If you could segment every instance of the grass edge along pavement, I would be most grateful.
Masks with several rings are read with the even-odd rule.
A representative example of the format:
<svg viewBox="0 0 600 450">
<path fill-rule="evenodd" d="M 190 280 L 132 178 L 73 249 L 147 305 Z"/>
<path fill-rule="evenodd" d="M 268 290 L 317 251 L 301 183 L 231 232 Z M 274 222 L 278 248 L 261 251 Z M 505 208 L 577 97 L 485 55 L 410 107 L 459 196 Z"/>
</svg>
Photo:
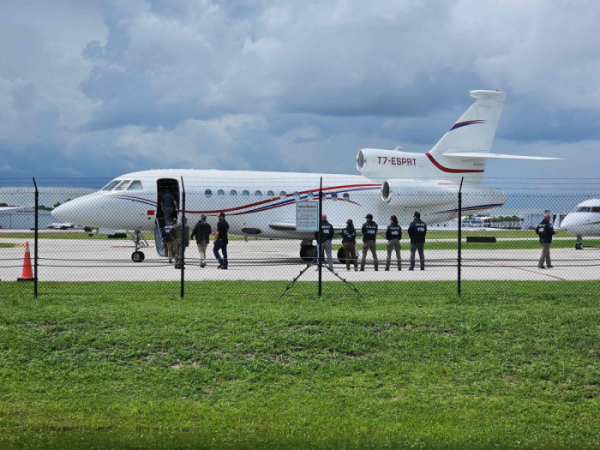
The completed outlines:
<svg viewBox="0 0 600 450">
<path fill-rule="evenodd" d="M 152 294 L 152 283 L 137 283 L 139 297 L 94 293 L 95 283 L 76 283 L 79 292 L 65 293 L 56 284 L 36 301 L 21 296 L 19 283 L 4 283 L 0 298 L 0 443 L 23 448 L 41 446 L 42 441 L 76 448 L 80 438 L 98 445 L 130 439 L 131 446 L 151 448 L 154 442 L 165 447 L 292 448 L 597 448 L 600 444 L 600 327 L 597 296 L 574 295 L 570 282 L 552 283 L 552 291 L 543 291 L 540 282 L 503 283 L 502 289 L 488 282 L 488 295 L 474 297 L 445 294 L 422 296 L 377 294 L 375 286 L 368 297 L 348 295 L 275 299 L 269 283 L 253 282 L 247 288 L 252 295 L 189 297 L 182 301 L 174 296 Z M 585 291 L 598 292 L 600 282 L 579 282 Z"/>
</svg>

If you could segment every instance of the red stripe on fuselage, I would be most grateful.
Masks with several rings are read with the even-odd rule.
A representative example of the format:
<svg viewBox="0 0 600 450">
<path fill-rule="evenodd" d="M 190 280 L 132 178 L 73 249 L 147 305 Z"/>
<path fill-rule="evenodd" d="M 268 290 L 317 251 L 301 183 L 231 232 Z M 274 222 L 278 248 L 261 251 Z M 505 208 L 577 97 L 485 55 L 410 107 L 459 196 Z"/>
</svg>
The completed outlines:
<svg viewBox="0 0 600 450">
<path fill-rule="evenodd" d="M 451 173 L 481 173 L 485 171 L 483 170 L 472 170 L 454 169 L 448 168 L 443 166 L 436 161 L 431 154 L 427 152 L 426 155 L 433 164 L 440 170 L 444 172 Z"/>
</svg>

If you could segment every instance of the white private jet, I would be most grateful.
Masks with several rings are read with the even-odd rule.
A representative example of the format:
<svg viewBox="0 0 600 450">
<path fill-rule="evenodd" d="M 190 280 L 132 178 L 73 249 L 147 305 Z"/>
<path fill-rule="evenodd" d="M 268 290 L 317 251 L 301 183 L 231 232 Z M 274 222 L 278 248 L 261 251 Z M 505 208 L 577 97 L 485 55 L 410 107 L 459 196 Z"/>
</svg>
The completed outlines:
<svg viewBox="0 0 600 450">
<path fill-rule="evenodd" d="M 165 255 L 160 232 L 164 224 L 160 199 L 167 192 L 172 193 L 180 206 L 181 180 L 186 188 L 186 215 L 192 228 L 204 213 L 214 230 L 219 212 L 225 211 L 230 227 L 230 233 L 235 235 L 300 240 L 300 257 L 307 259 L 315 254 L 313 233 L 296 231 L 296 202 L 317 201 L 319 181 L 322 176 L 325 197 L 323 208 L 337 232 L 345 227 L 346 219 L 351 218 L 359 228 L 367 213 L 373 214 L 384 230 L 391 215 L 396 215 L 405 228 L 411 221 L 415 210 L 421 211 L 421 218 L 431 225 L 457 218 L 457 191 L 463 178 L 463 211 L 482 211 L 501 206 L 508 200 L 506 194 L 498 189 L 480 185 L 488 159 L 553 160 L 557 158 L 491 154 L 491 148 L 506 96 L 505 92 L 478 90 L 469 93 L 476 100 L 470 107 L 430 151 L 424 154 L 394 150 L 362 149 L 357 154 L 357 168 L 361 175 L 205 170 L 153 170 L 129 173 L 118 177 L 98 192 L 75 199 L 53 210 L 51 215 L 60 220 L 78 224 L 111 234 L 118 230 L 133 230 L 136 249 L 132 256 L 133 261 L 142 261 L 145 255 L 139 251 L 140 233 L 154 231 L 160 256 Z"/>
<path fill-rule="evenodd" d="M 590 237 L 600 237 L 600 199 L 591 199 L 578 204 L 574 211 L 570 212 L 562 221 L 561 225 L 561 229 L 566 232 L 577 237 L 576 249 L 584 249 L 583 236 Z"/>
</svg>

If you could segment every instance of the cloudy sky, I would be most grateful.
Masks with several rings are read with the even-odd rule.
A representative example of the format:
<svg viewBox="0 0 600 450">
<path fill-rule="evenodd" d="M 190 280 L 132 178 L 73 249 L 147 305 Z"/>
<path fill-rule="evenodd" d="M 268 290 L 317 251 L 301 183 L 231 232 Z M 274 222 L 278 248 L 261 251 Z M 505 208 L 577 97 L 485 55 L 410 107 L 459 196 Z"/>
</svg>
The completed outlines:
<svg viewBox="0 0 600 450">
<path fill-rule="evenodd" d="M 475 89 L 500 89 L 509 94 L 493 148 L 494 152 L 565 157 L 565 161 L 549 163 L 491 162 L 486 170 L 487 184 L 497 185 L 497 177 L 598 177 L 600 158 L 600 1 L 567 2 L 560 0 L 384 0 L 269 1 L 265 0 L 97 0 L 0 0 L 0 178 L 34 176 L 61 177 L 115 176 L 125 172 L 150 168 L 207 168 L 356 173 L 354 160 L 357 150 L 364 147 L 393 148 L 401 144 L 406 151 L 426 152 L 472 103 L 467 91 Z"/>
</svg>

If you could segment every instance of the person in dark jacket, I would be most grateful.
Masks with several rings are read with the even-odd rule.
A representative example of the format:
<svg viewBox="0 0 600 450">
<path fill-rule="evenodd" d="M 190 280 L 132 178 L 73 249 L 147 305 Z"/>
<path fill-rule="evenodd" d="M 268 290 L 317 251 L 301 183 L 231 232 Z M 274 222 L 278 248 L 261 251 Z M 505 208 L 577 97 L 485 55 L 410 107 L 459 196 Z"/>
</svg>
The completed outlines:
<svg viewBox="0 0 600 450">
<path fill-rule="evenodd" d="M 366 215 L 367 222 L 364 223 L 362 227 L 363 241 L 363 246 L 361 267 L 360 271 L 364 271 L 366 261 L 367 253 L 370 250 L 373 256 L 374 261 L 374 265 L 375 271 L 378 271 L 378 262 L 376 250 L 376 237 L 378 229 L 378 225 L 373 221 L 373 217 L 370 213 Z"/>
<path fill-rule="evenodd" d="M 206 266 L 206 250 L 212 230 L 211 226 L 206 221 L 206 215 L 201 215 L 200 221 L 196 224 L 193 230 L 192 229 L 191 240 L 196 239 L 197 245 L 200 257 L 200 267 L 203 268 Z"/>
<path fill-rule="evenodd" d="M 173 226 L 173 220 L 171 217 L 167 222 L 167 223 L 163 229 L 163 241 L 166 245 L 169 263 L 172 263 L 173 253 L 173 239 L 169 233 L 170 230 Z"/>
<path fill-rule="evenodd" d="M 358 266 L 356 252 L 356 231 L 354 227 L 352 219 L 348 219 L 346 224 L 346 228 L 342 232 L 342 243 L 345 255 L 345 259 L 347 270 L 350 271 L 350 263 L 353 262 L 355 271 L 358 271 Z"/>
<path fill-rule="evenodd" d="M 215 237 L 213 252 L 219 263 L 218 269 L 228 270 L 228 258 L 227 254 L 228 236 L 229 225 L 225 219 L 225 213 L 221 212 L 218 217 L 219 219 L 217 226 L 217 230 L 211 234 Z M 221 249 L 223 256 L 222 258 L 219 253 Z"/>
<path fill-rule="evenodd" d="M 333 271 L 332 248 L 332 239 L 334 235 L 334 229 L 332 225 L 327 221 L 327 215 L 323 213 L 322 218 L 320 225 L 321 231 L 321 242 L 318 242 L 319 232 L 315 232 L 315 237 L 318 243 L 318 254 L 321 258 L 323 250 L 326 253 L 327 257 L 328 266 L 329 270 Z"/>
<path fill-rule="evenodd" d="M 551 263 L 550 254 L 550 248 L 552 241 L 553 235 L 557 233 L 550 222 L 550 214 L 545 214 L 544 218 L 540 224 L 536 228 L 536 232 L 539 236 L 539 241 L 542 247 L 542 253 L 538 264 L 538 268 L 544 269 L 544 259 L 546 262 L 546 267 L 551 268 L 553 267 Z"/>
<path fill-rule="evenodd" d="M 401 246 L 400 241 L 402 234 L 402 230 L 395 215 L 390 217 L 390 225 L 388 225 L 386 232 L 386 239 L 388 240 L 387 249 L 387 261 L 385 270 L 389 271 L 391 262 L 392 252 L 394 249 L 395 251 L 398 263 L 398 270 L 401 270 L 401 259 L 400 254 Z"/>
<path fill-rule="evenodd" d="M 165 223 L 168 223 L 169 220 L 173 220 L 174 212 L 177 213 L 178 208 L 177 206 L 177 202 L 174 196 L 170 193 L 165 193 L 161 198 L 161 205 L 163 212 Z"/>
<path fill-rule="evenodd" d="M 410 265 L 409 270 L 414 270 L 415 260 L 415 254 L 418 250 L 420 261 L 421 270 L 424 270 L 424 248 L 425 238 L 427 231 L 427 226 L 420 218 L 420 213 L 415 211 L 413 219 L 408 229 L 408 233 L 411 241 L 410 248 Z"/>
</svg>

